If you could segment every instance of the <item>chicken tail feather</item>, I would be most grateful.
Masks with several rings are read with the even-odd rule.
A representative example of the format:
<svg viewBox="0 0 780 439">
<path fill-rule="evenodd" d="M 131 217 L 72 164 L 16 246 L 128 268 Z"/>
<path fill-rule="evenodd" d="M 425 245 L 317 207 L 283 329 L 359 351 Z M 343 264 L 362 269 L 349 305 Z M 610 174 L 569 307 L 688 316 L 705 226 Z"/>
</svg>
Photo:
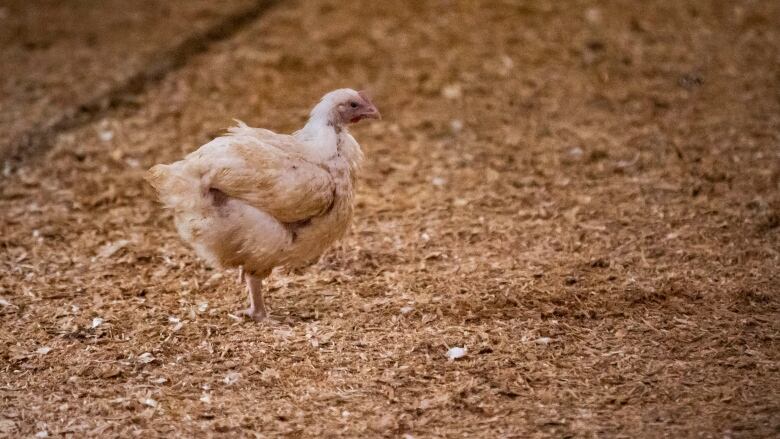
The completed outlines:
<svg viewBox="0 0 780 439">
<path fill-rule="evenodd" d="M 179 210 L 200 210 L 208 208 L 210 204 L 208 197 L 208 186 L 210 179 L 205 176 L 200 179 L 195 178 L 184 170 L 180 161 L 169 165 L 160 164 L 151 168 L 145 176 L 146 181 L 157 190 L 160 201 L 168 208 Z"/>
<path fill-rule="evenodd" d="M 249 126 L 244 122 L 235 118 L 236 126 L 228 128 L 228 133 L 234 136 L 249 135 L 253 135 L 256 129 Z"/>
</svg>

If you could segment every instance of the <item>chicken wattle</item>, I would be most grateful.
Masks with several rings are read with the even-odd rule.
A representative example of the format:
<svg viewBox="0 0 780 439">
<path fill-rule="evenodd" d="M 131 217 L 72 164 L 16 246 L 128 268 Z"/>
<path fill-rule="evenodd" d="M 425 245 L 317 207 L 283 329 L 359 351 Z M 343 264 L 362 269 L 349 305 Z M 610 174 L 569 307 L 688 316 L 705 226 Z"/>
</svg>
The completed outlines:
<svg viewBox="0 0 780 439">
<path fill-rule="evenodd" d="M 277 266 L 298 267 L 316 261 L 325 250 L 345 233 L 352 218 L 356 173 L 362 159 L 361 147 L 347 130 L 348 125 L 367 118 L 379 118 L 379 112 L 364 93 L 349 89 L 339 89 L 326 94 L 313 109 L 305 126 L 291 135 L 279 134 L 263 129 L 249 127 L 241 122 L 224 136 L 216 138 L 188 155 L 184 159 L 168 165 L 158 164 L 148 171 L 147 180 L 157 191 L 161 202 L 173 211 L 176 227 L 181 237 L 192 246 L 199 256 L 215 267 L 240 269 L 247 286 L 250 307 L 240 312 L 258 321 L 268 316 L 262 293 L 262 281 Z"/>
</svg>

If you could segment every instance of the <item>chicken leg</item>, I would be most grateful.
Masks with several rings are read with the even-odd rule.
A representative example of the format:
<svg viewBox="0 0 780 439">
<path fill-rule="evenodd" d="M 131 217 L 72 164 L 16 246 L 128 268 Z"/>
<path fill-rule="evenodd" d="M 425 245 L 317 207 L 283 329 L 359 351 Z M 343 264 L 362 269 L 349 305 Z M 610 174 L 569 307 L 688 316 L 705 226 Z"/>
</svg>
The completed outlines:
<svg viewBox="0 0 780 439">
<path fill-rule="evenodd" d="M 243 277 L 245 278 L 248 292 L 249 308 L 239 311 L 238 315 L 244 315 L 256 321 L 261 321 L 267 319 L 268 313 L 264 301 L 262 290 L 262 281 L 270 273 L 265 273 L 264 275 L 260 275 L 243 272 Z"/>
</svg>

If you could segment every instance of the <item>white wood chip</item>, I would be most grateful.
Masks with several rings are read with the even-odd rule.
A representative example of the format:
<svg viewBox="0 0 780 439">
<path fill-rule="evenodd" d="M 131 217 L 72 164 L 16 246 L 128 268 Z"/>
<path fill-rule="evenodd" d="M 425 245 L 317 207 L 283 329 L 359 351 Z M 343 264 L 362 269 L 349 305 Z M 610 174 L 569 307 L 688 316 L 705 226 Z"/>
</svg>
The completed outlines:
<svg viewBox="0 0 780 439">
<path fill-rule="evenodd" d="M 450 362 L 460 358 L 464 357 L 467 353 L 467 348 L 463 347 L 452 347 L 447 351 L 446 355 Z"/>
</svg>

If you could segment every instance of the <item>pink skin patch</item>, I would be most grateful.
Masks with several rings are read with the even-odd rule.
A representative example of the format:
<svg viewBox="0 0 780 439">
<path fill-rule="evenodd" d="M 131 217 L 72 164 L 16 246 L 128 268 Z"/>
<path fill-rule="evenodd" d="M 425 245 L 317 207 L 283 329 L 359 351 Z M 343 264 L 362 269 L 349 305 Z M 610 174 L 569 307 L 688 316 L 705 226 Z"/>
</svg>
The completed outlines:
<svg viewBox="0 0 780 439">
<path fill-rule="evenodd" d="M 368 92 L 362 91 L 358 91 L 358 95 L 368 104 L 373 106 L 373 103 L 372 103 L 370 98 L 367 93 Z"/>
</svg>

